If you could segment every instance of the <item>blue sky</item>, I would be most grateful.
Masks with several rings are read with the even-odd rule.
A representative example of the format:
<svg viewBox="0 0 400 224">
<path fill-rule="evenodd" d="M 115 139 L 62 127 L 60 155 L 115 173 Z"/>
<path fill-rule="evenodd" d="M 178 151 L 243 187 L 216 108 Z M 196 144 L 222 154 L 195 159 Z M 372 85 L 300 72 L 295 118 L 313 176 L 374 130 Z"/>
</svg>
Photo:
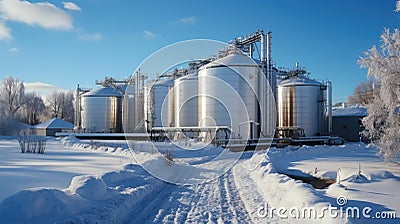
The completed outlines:
<svg viewBox="0 0 400 224">
<path fill-rule="evenodd" d="M 115 0 L 78 0 L 70 2 L 50 0 L 46 2 L 40 1 L 32 1 L 2 0 L 0 4 L 0 78 L 7 76 L 17 77 L 24 81 L 30 89 L 51 90 L 58 88 L 69 90 L 75 90 L 77 84 L 86 87 L 95 87 L 94 80 L 110 76 L 120 79 L 131 75 L 145 58 L 161 48 L 179 41 L 202 38 L 226 42 L 234 38 L 262 28 L 266 31 L 272 31 L 272 58 L 278 66 L 291 68 L 298 62 L 307 68 L 312 78 L 333 80 L 334 102 L 345 101 L 356 85 L 366 80 L 366 70 L 360 69 L 356 62 L 364 51 L 374 45 L 379 45 L 379 37 L 385 27 L 393 29 L 400 26 L 400 13 L 394 12 L 395 0 L 332 1 L 328 0 L 311 0 L 225 1 L 137 1 Z"/>
</svg>

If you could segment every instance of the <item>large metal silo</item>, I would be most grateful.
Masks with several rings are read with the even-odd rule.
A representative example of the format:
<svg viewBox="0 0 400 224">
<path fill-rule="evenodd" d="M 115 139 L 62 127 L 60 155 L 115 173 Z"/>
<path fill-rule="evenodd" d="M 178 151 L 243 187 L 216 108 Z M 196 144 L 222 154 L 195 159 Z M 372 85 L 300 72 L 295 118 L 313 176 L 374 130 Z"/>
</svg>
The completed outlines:
<svg viewBox="0 0 400 224">
<path fill-rule="evenodd" d="M 174 127 L 173 102 L 173 94 L 174 93 L 170 92 L 174 85 L 174 78 L 167 78 L 161 79 L 156 81 L 146 89 L 146 119 L 149 122 L 148 129 L 155 127 Z"/>
<path fill-rule="evenodd" d="M 305 136 L 312 136 L 321 135 L 324 128 L 325 112 L 326 92 L 327 86 L 324 84 L 310 79 L 306 77 L 299 77 L 295 76 L 281 81 L 278 85 L 278 97 L 278 127 L 281 128 L 295 127 L 304 129 Z"/>
<path fill-rule="evenodd" d="M 122 132 L 122 94 L 110 87 L 102 87 L 97 89 L 81 95 L 81 117 L 82 127 L 85 131 L 90 132 Z"/>
<path fill-rule="evenodd" d="M 259 77 L 262 73 L 257 63 L 247 56 L 239 53 L 233 53 L 214 61 L 199 68 L 198 78 L 199 106 L 199 110 L 198 114 L 200 127 L 221 126 L 226 126 L 230 127 L 234 135 L 246 138 L 257 137 L 259 128 L 257 126 L 259 123 L 259 107 L 257 97 Z"/>
<path fill-rule="evenodd" d="M 198 75 L 188 75 L 188 76 L 184 76 L 175 80 L 174 85 L 174 102 L 175 124 L 176 127 L 198 127 Z"/>
</svg>

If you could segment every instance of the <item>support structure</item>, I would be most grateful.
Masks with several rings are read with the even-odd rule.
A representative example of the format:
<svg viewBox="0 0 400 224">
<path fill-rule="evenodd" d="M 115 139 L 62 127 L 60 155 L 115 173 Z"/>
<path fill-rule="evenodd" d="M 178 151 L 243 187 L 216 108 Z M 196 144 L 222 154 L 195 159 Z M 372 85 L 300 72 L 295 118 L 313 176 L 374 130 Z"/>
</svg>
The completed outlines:
<svg viewBox="0 0 400 224">
<path fill-rule="evenodd" d="M 81 101 L 80 99 L 81 95 L 85 93 L 90 91 L 92 89 L 85 88 L 81 88 L 79 84 L 77 86 L 75 100 L 75 119 L 74 124 L 76 128 L 80 129 L 82 125 L 81 120 Z"/>
<path fill-rule="evenodd" d="M 256 47 L 256 43 L 259 42 L 260 44 L 260 63 L 261 71 L 265 77 L 260 77 L 258 86 L 257 95 L 259 103 L 260 111 L 260 137 L 273 137 L 275 132 L 276 124 L 276 107 L 275 103 L 276 95 L 276 77 L 273 72 L 271 42 L 272 36 L 270 31 L 265 35 L 263 30 L 258 30 L 258 31 L 244 37 L 240 38 L 236 38 L 233 43 L 235 46 L 253 58 L 253 52 Z"/>
<path fill-rule="evenodd" d="M 136 125 L 134 132 L 144 132 L 144 121 L 145 123 L 144 114 L 144 82 L 147 78 L 147 75 L 142 74 L 139 68 L 135 75 L 134 79 L 135 91 L 135 103 L 134 108 L 135 106 L 134 112 L 135 110 L 134 122 Z"/>
</svg>

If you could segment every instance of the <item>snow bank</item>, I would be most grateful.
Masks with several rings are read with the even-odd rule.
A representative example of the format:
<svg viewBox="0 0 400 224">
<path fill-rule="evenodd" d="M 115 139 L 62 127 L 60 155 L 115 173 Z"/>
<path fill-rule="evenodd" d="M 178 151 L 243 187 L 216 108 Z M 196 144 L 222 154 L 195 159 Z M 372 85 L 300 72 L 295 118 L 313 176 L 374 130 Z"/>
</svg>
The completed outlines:
<svg viewBox="0 0 400 224">
<path fill-rule="evenodd" d="M 21 191 L 14 195 L 4 200 L 0 205 L 0 223 L 42 223 L 67 222 L 71 221 L 78 222 L 93 222 L 93 221 L 110 223 L 123 221 L 125 217 L 120 214 L 129 213 L 127 211 L 146 196 L 154 191 L 162 182 L 147 174 L 139 165 L 126 165 L 121 171 L 113 171 L 105 173 L 98 177 L 86 175 L 78 176 L 73 178 L 70 185 L 67 189 L 61 190 L 52 188 L 46 189 L 30 189 Z"/>
<path fill-rule="evenodd" d="M 293 208 L 314 207 L 318 210 L 326 206 L 330 206 L 344 209 L 355 207 L 361 210 L 367 207 L 372 209 L 372 218 L 375 212 L 390 212 L 395 211 L 398 218 L 400 209 L 400 196 L 398 192 L 400 168 L 398 163 L 385 163 L 382 158 L 377 156 L 378 149 L 362 143 L 352 143 L 341 146 L 315 146 L 289 147 L 282 149 L 272 148 L 266 152 L 257 154 L 252 158 L 253 162 L 249 161 L 245 162 L 250 168 L 250 177 L 257 185 L 266 202 L 275 207 L 280 206 L 287 208 Z M 336 180 L 337 182 L 322 190 L 316 190 L 309 185 L 290 178 L 284 174 L 308 177 L 312 176 Z M 339 218 L 344 217 L 340 222 L 357 222 L 370 223 L 378 220 L 371 218 L 363 217 L 350 217 L 346 219 L 346 214 L 339 210 Z M 338 222 L 338 218 L 324 217 L 323 222 Z M 345 198 L 347 204 L 341 205 L 337 202 L 338 198 Z M 394 221 L 392 219 L 378 221 Z"/>
<path fill-rule="evenodd" d="M 254 154 L 251 159 L 237 165 L 234 169 L 234 176 L 239 178 L 242 177 L 241 172 L 249 172 L 249 176 L 256 186 L 258 191 L 263 199 L 264 204 L 260 204 L 257 209 L 260 214 L 254 215 L 260 219 L 268 217 L 262 217 L 265 213 L 267 208 L 275 208 L 275 210 L 270 210 L 269 218 L 274 217 L 278 217 L 282 216 L 276 213 L 279 208 L 287 209 L 282 219 L 291 222 L 304 222 L 305 220 L 308 222 L 321 222 L 321 220 L 325 223 L 337 223 L 338 219 L 331 218 L 326 215 L 319 218 L 309 218 L 308 213 L 303 217 L 301 213 L 299 217 L 292 217 L 289 212 L 291 208 L 299 209 L 300 213 L 303 208 L 315 208 L 317 212 L 317 216 L 319 216 L 322 209 L 329 206 L 329 202 L 324 198 L 314 189 L 309 185 L 297 180 L 292 179 L 285 175 L 278 173 L 275 167 L 275 163 L 271 163 L 269 156 L 268 158 L 269 153 L 262 151 Z M 248 182 L 249 180 L 239 180 L 236 182 Z M 281 169 L 283 166 L 275 161 Z M 248 201 L 244 203 L 250 204 L 255 203 Z M 346 220 L 344 219 L 339 222 L 346 222 Z M 265 208 L 262 210 L 259 208 Z"/>
<path fill-rule="evenodd" d="M 56 189 L 32 189 L 21 191 L 3 201 L 0 205 L 0 223 L 53 223 L 60 219 L 68 217 L 78 213 L 90 203 L 82 198 L 78 195 L 72 195 L 64 191 Z"/>
<path fill-rule="evenodd" d="M 91 200 L 104 200 L 108 199 L 113 196 L 114 196 L 114 192 L 106 186 L 106 185 L 102 179 L 87 175 L 82 175 L 84 176 L 77 176 L 73 178 L 70 185 L 68 189 L 72 194 L 77 194 L 86 199 Z"/>
<path fill-rule="evenodd" d="M 129 146 L 125 140 L 117 140 L 113 141 L 101 140 L 80 140 L 72 136 L 68 136 L 61 139 L 61 143 L 64 147 L 69 148 L 85 150 L 91 150 L 99 152 L 116 153 L 122 155 L 130 155 L 130 150 Z"/>
</svg>

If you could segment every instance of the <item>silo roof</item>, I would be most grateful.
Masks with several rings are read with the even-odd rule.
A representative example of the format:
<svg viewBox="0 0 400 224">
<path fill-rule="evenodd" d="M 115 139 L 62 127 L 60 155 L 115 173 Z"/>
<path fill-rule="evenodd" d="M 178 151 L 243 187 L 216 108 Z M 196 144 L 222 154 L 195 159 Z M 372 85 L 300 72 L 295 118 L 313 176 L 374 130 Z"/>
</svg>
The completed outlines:
<svg viewBox="0 0 400 224">
<path fill-rule="evenodd" d="M 209 63 L 203 66 L 198 70 L 215 67 L 236 66 L 258 66 L 257 62 L 248 56 L 243 54 L 230 54 L 225 57 L 219 59 Z"/>
<path fill-rule="evenodd" d="M 294 86 L 292 85 L 301 86 L 301 85 L 308 86 L 313 85 L 317 86 L 321 86 L 319 85 L 323 84 L 315 80 L 304 77 L 291 77 L 293 78 L 286 79 L 281 81 L 278 85 L 279 86 Z"/>
<path fill-rule="evenodd" d="M 82 97 L 102 97 L 111 96 L 122 97 L 122 94 L 115 90 L 114 88 L 110 87 L 102 87 L 97 89 L 96 89 L 82 95 Z"/>
</svg>

